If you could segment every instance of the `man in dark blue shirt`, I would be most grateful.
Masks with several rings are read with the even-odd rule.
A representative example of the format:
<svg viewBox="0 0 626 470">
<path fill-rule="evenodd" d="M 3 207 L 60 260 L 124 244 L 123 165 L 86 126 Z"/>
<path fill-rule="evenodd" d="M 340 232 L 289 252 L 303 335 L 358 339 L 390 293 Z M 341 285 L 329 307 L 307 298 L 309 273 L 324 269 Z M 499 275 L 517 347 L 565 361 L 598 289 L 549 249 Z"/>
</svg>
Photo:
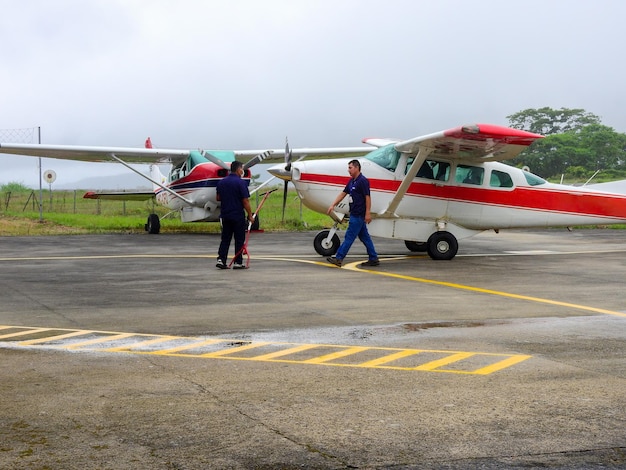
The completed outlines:
<svg viewBox="0 0 626 470">
<path fill-rule="evenodd" d="M 244 174 L 243 163 L 234 160 L 231 164 L 230 174 L 218 182 L 216 189 L 217 193 L 217 200 L 221 202 L 220 218 L 222 227 L 221 238 L 216 266 L 221 269 L 228 269 L 227 258 L 231 240 L 234 235 L 236 256 L 232 269 L 244 269 L 242 248 L 245 242 L 246 222 L 244 215 L 244 209 L 249 222 L 253 222 L 253 215 L 249 200 L 250 196 L 247 183 L 241 178 Z"/>
<path fill-rule="evenodd" d="M 371 207 L 370 187 L 368 179 L 361 172 L 361 166 L 359 160 L 351 160 L 348 165 L 348 171 L 351 177 L 350 181 L 346 185 L 344 189 L 337 197 L 326 213 L 330 214 L 333 211 L 336 205 L 343 200 L 346 195 L 350 196 L 349 212 L 350 211 L 349 223 L 343 243 L 340 246 L 335 256 L 326 259 L 331 263 L 340 267 L 351 246 L 357 237 L 361 240 L 367 249 L 368 257 L 368 261 L 361 264 L 363 266 L 377 266 L 380 264 L 378 258 L 373 242 L 368 231 L 367 226 L 371 221 L 370 207 Z"/>
</svg>

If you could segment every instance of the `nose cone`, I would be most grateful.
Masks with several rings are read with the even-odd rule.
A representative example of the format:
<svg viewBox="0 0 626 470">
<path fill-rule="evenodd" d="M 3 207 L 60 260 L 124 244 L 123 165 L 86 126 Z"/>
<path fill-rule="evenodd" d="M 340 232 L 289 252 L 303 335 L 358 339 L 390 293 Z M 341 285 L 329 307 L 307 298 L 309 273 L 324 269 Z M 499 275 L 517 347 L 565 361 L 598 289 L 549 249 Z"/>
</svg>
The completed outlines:
<svg viewBox="0 0 626 470">
<path fill-rule="evenodd" d="M 292 181 L 292 170 L 286 170 L 284 164 L 280 164 L 270 167 L 267 171 L 274 176 L 285 181 Z"/>
</svg>

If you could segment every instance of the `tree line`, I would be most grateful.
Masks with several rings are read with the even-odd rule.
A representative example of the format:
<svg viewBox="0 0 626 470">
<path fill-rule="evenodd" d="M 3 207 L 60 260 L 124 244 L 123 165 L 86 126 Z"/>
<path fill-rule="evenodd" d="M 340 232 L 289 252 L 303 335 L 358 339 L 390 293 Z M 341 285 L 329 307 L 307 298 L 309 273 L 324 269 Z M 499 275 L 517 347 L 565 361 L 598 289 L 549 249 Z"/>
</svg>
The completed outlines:
<svg viewBox="0 0 626 470">
<path fill-rule="evenodd" d="M 599 116 L 581 109 L 554 109 L 546 107 L 538 109 L 527 109 L 508 116 L 510 127 L 544 135 L 545 139 L 540 139 L 509 163 L 518 167 L 528 166 L 532 172 L 547 179 L 564 175 L 574 178 L 586 178 L 600 170 L 606 179 L 618 179 L 626 176 L 626 134 L 617 132 L 612 128 L 602 124 Z"/>
</svg>

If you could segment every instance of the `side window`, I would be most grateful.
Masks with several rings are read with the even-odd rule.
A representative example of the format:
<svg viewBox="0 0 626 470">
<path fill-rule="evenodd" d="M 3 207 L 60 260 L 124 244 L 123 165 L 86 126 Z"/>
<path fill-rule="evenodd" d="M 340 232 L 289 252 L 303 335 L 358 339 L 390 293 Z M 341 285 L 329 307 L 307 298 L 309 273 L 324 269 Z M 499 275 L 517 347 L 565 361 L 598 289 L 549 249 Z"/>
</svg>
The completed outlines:
<svg viewBox="0 0 626 470">
<path fill-rule="evenodd" d="M 422 165 L 418 171 L 416 177 L 424 178 L 434 180 L 447 181 L 449 176 L 450 170 L 450 164 L 446 162 L 442 162 L 430 160 L 426 160 Z M 408 172 L 408 166 L 407 169 Z"/>
<path fill-rule="evenodd" d="M 484 176 L 484 168 L 466 165 L 457 165 L 455 180 L 458 183 L 470 184 L 477 185 L 482 185 Z"/>
<path fill-rule="evenodd" d="M 511 177 L 508 173 L 496 170 L 493 170 L 491 174 L 490 181 L 490 187 L 502 187 L 509 188 L 513 187 L 513 182 Z"/>
</svg>

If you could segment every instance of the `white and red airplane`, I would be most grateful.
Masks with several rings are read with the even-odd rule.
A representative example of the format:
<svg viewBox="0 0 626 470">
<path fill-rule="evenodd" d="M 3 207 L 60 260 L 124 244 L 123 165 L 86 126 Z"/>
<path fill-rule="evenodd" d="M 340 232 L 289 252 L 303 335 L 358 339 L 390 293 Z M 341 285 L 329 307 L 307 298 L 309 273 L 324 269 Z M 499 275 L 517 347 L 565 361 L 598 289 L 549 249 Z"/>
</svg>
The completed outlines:
<svg viewBox="0 0 626 470">
<path fill-rule="evenodd" d="M 364 174 L 370 181 L 372 220 L 368 227 L 370 235 L 403 240 L 410 251 L 426 251 L 433 260 L 450 260 L 457 254 L 458 241 L 487 230 L 626 223 L 626 194 L 603 191 L 596 185 L 577 187 L 550 183 L 529 172 L 498 162 L 513 158 L 542 136 L 517 129 L 485 124 L 460 127 L 403 141 L 384 139 L 362 139 L 366 143 L 378 148 L 359 160 Z M 348 180 L 347 171 L 348 159 L 297 161 L 288 165 L 276 165 L 268 170 L 273 175 L 293 183 L 303 204 L 314 211 L 325 213 Z M 339 223 L 348 213 L 348 203 L 338 205 L 332 216 L 335 222 L 331 229 L 320 232 L 314 239 L 314 248 L 321 256 L 334 255 L 341 243 L 337 233 Z"/>
<path fill-rule="evenodd" d="M 103 147 L 0 143 L 0 153 L 43 157 L 92 162 L 118 162 L 152 183 L 153 189 L 148 191 L 90 192 L 84 194 L 84 198 L 120 200 L 145 200 L 156 198 L 157 203 L 166 207 L 172 212 L 179 212 L 182 222 L 219 222 L 220 205 L 216 197 L 216 188 L 218 181 L 228 175 L 231 161 L 238 160 L 244 162 L 244 178 L 249 184 L 251 167 L 267 158 L 281 158 L 283 150 L 196 150 L 162 149 L 153 148 L 149 137 L 145 143 L 145 148 Z M 288 145 L 284 152 L 285 166 L 290 165 L 292 157 L 361 156 L 369 151 L 369 147 L 298 149 L 289 150 Z M 146 232 L 157 234 L 160 230 L 160 217 L 156 214 L 150 214 L 145 225 Z M 150 174 L 146 175 L 129 164 L 150 164 Z M 171 168 L 167 176 L 162 174 L 159 164 L 170 164 Z M 253 190 L 258 191 L 266 183 Z M 259 225 L 256 219 L 254 229 Z"/>
</svg>

